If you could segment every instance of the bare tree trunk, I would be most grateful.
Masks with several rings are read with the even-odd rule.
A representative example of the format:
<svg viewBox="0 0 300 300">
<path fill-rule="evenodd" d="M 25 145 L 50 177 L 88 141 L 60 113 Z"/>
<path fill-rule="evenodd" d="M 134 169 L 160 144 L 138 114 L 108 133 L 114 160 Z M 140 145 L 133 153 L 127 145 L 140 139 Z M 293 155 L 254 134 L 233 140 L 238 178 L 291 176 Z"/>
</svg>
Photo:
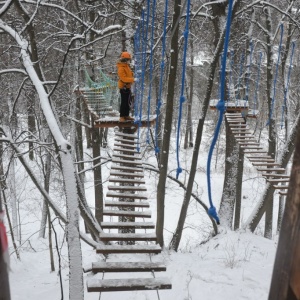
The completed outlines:
<svg viewBox="0 0 300 300">
<path fill-rule="evenodd" d="M 237 168 L 237 172 L 236 191 L 235 212 L 234 221 L 234 230 L 236 230 L 239 228 L 240 224 L 241 207 L 242 199 L 242 185 L 243 179 L 244 159 L 244 154 L 241 148 L 239 148 L 239 155 Z"/>
<path fill-rule="evenodd" d="M 266 28 L 268 33 L 270 33 L 266 35 L 267 41 L 266 39 L 267 45 L 267 90 L 266 92 L 268 101 L 269 123 L 269 137 L 268 141 L 269 141 L 268 153 L 274 160 L 276 153 L 276 130 L 275 125 L 276 127 L 275 120 L 274 116 L 275 114 L 275 110 L 271 117 L 272 105 L 272 92 L 271 94 L 273 75 L 272 69 L 273 63 L 273 58 L 272 43 L 270 35 L 269 35 L 272 31 L 272 24 L 270 12 L 269 8 L 265 9 L 266 15 Z M 273 194 L 269 193 L 269 198 L 267 202 L 266 208 L 265 225 L 265 229 L 264 236 L 267 238 L 272 238 L 273 213 Z"/>
<path fill-rule="evenodd" d="M 101 168 L 100 161 L 101 163 L 100 157 L 101 153 L 100 148 L 100 133 L 98 128 L 93 127 L 92 132 L 93 139 L 92 140 L 93 143 L 92 148 L 93 152 L 94 180 L 94 186 L 95 208 L 95 217 L 96 219 L 99 223 L 103 221 L 103 196 L 102 175 Z"/>
<path fill-rule="evenodd" d="M 193 36 L 191 36 L 190 39 L 190 47 L 191 63 L 190 78 L 190 82 L 189 95 L 187 105 L 187 123 L 186 128 L 184 145 L 184 149 L 186 149 L 189 147 L 193 147 L 193 134 L 192 113 L 193 94 L 194 90 L 194 59 L 193 40 Z"/>
<path fill-rule="evenodd" d="M 233 220 L 234 212 L 234 207 L 236 199 L 237 185 L 238 162 L 239 158 L 239 147 L 236 142 L 233 134 L 226 119 L 225 125 L 226 129 L 226 145 L 225 158 L 226 156 L 225 163 L 225 173 L 223 189 L 222 197 L 219 211 L 220 223 L 227 228 L 232 229 Z"/>
<path fill-rule="evenodd" d="M 162 247 L 164 244 L 163 234 L 164 224 L 165 193 L 167 176 L 170 141 L 171 134 L 172 130 L 173 108 L 174 104 L 174 95 L 176 83 L 176 78 L 178 63 L 178 44 L 179 26 L 177 23 L 180 17 L 181 0 L 174 0 L 174 8 L 172 25 L 172 29 L 173 35 L 171 41 L 171 48 L 172 50 L 171 55 L 170 68 L 168 78 L 168 90 L 166 102 L 166 114 L 163 134 L 163 138 L 162 147 L 160 155 L 160 174 L 158 182 L 157 191 L 157 213 L 156 232 L 158 242 Z"/>
</svg>

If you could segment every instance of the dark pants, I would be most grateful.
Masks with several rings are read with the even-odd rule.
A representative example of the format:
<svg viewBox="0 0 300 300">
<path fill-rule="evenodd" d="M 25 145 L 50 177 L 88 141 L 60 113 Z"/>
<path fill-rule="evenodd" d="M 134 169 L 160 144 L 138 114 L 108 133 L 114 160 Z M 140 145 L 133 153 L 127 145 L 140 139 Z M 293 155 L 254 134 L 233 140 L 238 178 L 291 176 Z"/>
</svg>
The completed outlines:
<svg viewBox="0 0 300 300">
<path fill-rule="evenodd" d="M 120 113 L 120 117 L 124 117 L 129 116 L 130 107 L 131 95 L 131 90 L 127 88 L 120 89 L 121 98 Z"/>
</svg>

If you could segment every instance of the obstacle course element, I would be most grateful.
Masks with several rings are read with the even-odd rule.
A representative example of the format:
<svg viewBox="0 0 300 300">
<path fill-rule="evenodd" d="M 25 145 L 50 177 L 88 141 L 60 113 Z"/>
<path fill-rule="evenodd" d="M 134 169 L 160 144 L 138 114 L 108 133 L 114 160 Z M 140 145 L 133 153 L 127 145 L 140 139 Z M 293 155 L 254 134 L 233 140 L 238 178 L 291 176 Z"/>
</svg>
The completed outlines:
<svg viewBox="0 0 300 300">
<path fill-rule="evenodd" d="M 286 170 L 279 165 L 275 160 L 268 155 L 267 151 L 263 150 L 263 149 L 257 141 L 245 123 L 245 119 L 243 118 L 241 113 L 226 113 L 225 116 L 231 130 L 237 142 L 242 149 L 244 153 L 248 159 L 257 170 L 262 173 L 262 176 L 266 178 L 267 182 L 273 185 L 274 189 L 279 190 L 279 195 L 287 195 L 288 185 L 289 179 L 289 175 L 285 174 Z"/>
<path fill-rule="evenodd" d="M 115 142 L 108 188 L 103 214 L 106 219 L 100 224 L 103 231 L 100 235 L 100 239 L 104 244 L 97 247 L 96 252 L 107 256 L 105 261 L 97 262 L 92 264 L 92 270 L 94 275 L 89 278 L 87 282 L 87 288 L 89 292 L 108 292 L 119 291 L 148 290 L 171 289 L 172 286 L 169 278 L 153 276 L 155 272 L 161 272 L 166 271 L 166 266 L 160 262 L 149 262 L 149 255 L 154 254 L 159 254 L 161 251 L 161 247 L 155 243 L 157 238 L 154 230 L 156 226 L 151 222 L 144 222 L 144 218 L 151 218 L 150 204 L 147 197 L 143 170 L 138 151 L 132 150 L 136 148 L 137 137 L 135 134 L 118 132 L 115 135 Z M 107 276 L 106 273 L 126 273 L 126 279 L 123 274 L 120 279 L 100 278 L 98 274 Z M 133 257 L 128 261 L 126 254 L 139 254 L 139 261 L 132 261 Z M 150 272 L 154 278 L 144 276 L 136 274 Z"/>
</svg>

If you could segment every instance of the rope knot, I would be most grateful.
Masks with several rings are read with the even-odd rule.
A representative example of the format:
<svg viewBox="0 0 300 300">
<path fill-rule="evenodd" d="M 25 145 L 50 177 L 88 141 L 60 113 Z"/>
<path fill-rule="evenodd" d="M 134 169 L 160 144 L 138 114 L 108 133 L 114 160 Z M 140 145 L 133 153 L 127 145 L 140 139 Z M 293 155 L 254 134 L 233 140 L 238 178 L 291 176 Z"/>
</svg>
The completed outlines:
<svg viewBox="0 0 300 300">
<path fill-rule="evenodd" d="M 183 168 L 179 167 L 177 169 L 176 175 L 176 179 L 178 179 L 180 173 L 182 173 L 182 169 Z"/>
<path fill-rule="evenodd" d="M 225 101 L 221 100 L 219 100 L 216 106 L 216 107 L 222 114 L 225 110 Z"/>
<path fill-rule="evenodd" d="M 208 215 L 214 219 L 215 219 L 218 225 L 220 224 L 220 221 L 216 211 L 216 208 L 213 206 L 211 206 L 208 210 Z"/>
<path fill-rule="evenodd" d="M 186 99 L 185 98 L 183 94 L 180 98 L 180 102 L 183 103 L 184 103 Z"/>
</svg>

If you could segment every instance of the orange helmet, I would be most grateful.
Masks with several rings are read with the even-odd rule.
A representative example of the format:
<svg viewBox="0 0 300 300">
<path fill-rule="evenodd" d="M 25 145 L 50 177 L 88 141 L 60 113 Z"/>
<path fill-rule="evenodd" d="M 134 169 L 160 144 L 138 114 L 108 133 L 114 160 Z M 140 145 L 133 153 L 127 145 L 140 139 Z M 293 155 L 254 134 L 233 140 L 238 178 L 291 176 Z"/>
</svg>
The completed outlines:
<svg viewBox="0 0 300 300">
<path fill-rule="evenodd" d="M 122 58 L 131 59 L 131 54 L 128 52 L 122 52 L 120 57 Z"/>
</svg>

